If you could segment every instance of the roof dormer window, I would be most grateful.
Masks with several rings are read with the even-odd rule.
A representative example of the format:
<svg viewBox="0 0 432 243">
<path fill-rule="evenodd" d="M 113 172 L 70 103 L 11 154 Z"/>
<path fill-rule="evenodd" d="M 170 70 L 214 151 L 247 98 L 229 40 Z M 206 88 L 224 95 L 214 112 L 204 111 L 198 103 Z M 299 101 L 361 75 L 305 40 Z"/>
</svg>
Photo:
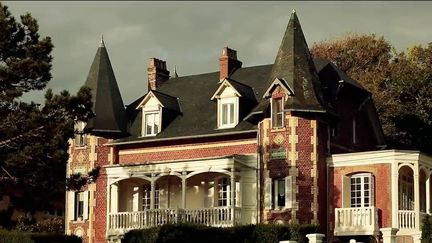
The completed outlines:
<svg viewBox="0 0 432 243">
<path fill-rule="evenodd" d="M 271 109 L 271 115 L 272 127 L 275 128 L 280 128 L 284 126 L 284 116 L 283 101 L 283 97 L 278 97 L 280 98 L 272 98 Z"/>
<path fill-rule="evenodd" d="M 238 99 L 237 97 L 234 97 L 230 98 L 222 98 L 218 100 L 218 120 L 219 122 L 218 127 L 221 128 L 231 128 L 236 126 L 238 122 Z"/>
<path fill-rule="evenodd" d="M 81 147 L 86 146 L 86 136 L 84 132 L 84 129 L 86 125 L 86 123 L 82 121 L 76 121 L 74 125 L 75 133 L 74 143 L 76 147 Z"/>
<path fill-rule="evenodd" d="M 144 118 L 143 121 L 144 127 L 143 125 L 143 130 L 142 132 L 143 136 L 154 136 L 158 133 L 160 132 L 161 126 L 161 112 L 157 111 L 153 112 L 145 111 L 143 111 Z"/>
</svg>

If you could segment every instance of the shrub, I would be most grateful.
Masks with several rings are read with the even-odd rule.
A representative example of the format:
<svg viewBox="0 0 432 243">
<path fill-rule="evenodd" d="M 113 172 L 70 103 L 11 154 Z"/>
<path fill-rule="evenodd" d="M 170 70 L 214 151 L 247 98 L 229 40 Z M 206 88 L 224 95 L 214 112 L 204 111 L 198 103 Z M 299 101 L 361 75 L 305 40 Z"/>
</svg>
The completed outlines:
<svg viewBox="0 0 432 243">
<path fill-rule="evenodd" d="M 83 241 L 79 237 L 75 236 L 66 235 L 58 234 L 32 233 L 15 230 L 10 231 L 4 230 L 0 230 L 0 243 L 80 243 Z"/>
<path fill-rule="evenodd" d="M 271 243 L 278 242 L 282 240 L 296 240 L 300 243 L 307 242 L 305 235 L 309 233 L 319 232 L 317 225 L 279 225 L 269 224 L 247 225 L 238 226 L 223 228 L 189 224 L 169 224 L 167 225 L 140 230 L 132 230 L 125 234 L 122 243 L 172 243 L 176 242 L 189 243 L 197 242 L 214 243 Z"/>
<path fill-rule="evenodd" d="M 422 229 L 421 242 L 424 243 L 432 243 L 432 224 L 431 222 L 432 218 L 430 215 L 426 214 L 423 219 L 422 222 Z"/>
<path fill-rule="evenodd" d="M 23 232 L 14 230 L 15 231 L 0 230 L 0 243 L 33 243 L 33 242 L 28 234 Z"/>
</svg>

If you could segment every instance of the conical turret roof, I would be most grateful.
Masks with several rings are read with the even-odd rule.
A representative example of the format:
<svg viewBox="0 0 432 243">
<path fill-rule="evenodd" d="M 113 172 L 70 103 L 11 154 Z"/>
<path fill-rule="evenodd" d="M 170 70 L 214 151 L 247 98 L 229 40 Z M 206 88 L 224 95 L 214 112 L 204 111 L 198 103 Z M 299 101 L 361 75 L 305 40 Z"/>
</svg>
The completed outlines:
<svg viewBox="0 0 432 243">
<path fill-rule="evenodd" d="M 86 127 L 86 131 L 96 135 L 111 137 L 116 137 L 121 136 L 126 133 L 126 124 L 125 109 L 117 83 L 103 39 L 102 39 L 91 66 L 85 85 L 91 88 L 92 99 L 93 103 L 93 112 L 95 113 L 95 117 L 89 120 Z"/>
<path fill-rule="evenodd" d="M 287 99 L 285 106 L 286 110 L 304 111 L 313 112 L 325 112 L 326 110 L 318 75 L 316 70 L 306 41 L 299 21 L 296 12 L 293 11 L 276 57 L 270 76 L 270 82 L 273 82 L 277 78 L 285 82 L 289 87 L 293 91 L 294 95 Z"/>
</svg>

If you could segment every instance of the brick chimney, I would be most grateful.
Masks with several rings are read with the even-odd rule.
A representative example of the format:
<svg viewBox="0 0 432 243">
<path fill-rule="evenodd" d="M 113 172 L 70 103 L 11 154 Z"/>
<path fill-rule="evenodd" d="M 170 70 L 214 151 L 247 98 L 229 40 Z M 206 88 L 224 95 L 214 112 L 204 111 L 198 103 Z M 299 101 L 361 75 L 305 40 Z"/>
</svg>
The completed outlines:
<svg viewBox="0 0 432 243">
<path fill-rule="evenodd" d="M 158 85 L 168 80 L 170 76 L 169 77 L 169 72 L 166 68 L 166 62 L 162 60 L 160 60 L 156 58 L 150 58 L 149 63 L 147 70 L 148 78 L 148 89 L 151 90 L 156 90 Z"/>
<path fill-rule="evenodd" d="M 222 80 L 226 78 L 231 76 L 234 72 L 234 71 L 242 67 L 242 62 L 238 60 L 237 59 L 237 51 L 224 46 L 221 57 L 219 58 L 220 70 L 220 80 Z"/>
</svg>

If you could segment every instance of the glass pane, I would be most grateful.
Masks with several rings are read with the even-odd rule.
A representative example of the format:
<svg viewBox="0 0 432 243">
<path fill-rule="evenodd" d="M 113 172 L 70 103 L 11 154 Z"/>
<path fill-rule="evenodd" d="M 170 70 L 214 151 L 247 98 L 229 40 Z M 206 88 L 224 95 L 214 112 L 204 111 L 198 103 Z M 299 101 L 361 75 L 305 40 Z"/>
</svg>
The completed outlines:
<svg viewBox="0 0 432 243">
<path fill-rule="evenodd" d="M 228 123 L 228 105 L 226 104 L 222 104 L 222 124 L 224 125 Z"/>
<path fill-rule="evenodd" d="M 229 121 L 231 125 L 232 124 L 234 123 L 234 104 L 232 103 L 230 104 L 229 105 L 230 114 L 229 112 L 230 116 L 230 117 Z"/>
</svg>

